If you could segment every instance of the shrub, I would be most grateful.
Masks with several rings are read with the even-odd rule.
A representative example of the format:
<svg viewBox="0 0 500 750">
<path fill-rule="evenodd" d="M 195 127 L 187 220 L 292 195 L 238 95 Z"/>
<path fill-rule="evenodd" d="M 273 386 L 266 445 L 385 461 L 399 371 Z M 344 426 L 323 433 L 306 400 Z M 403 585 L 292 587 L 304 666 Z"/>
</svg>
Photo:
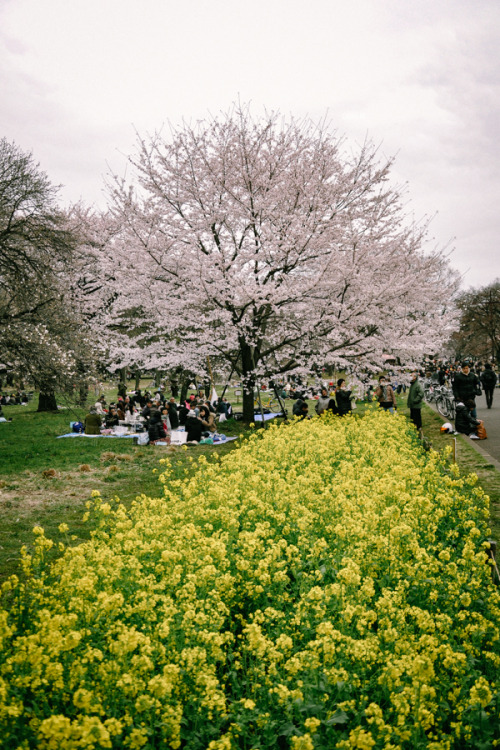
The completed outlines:
<svg viewBox="0 0 500 750">
<path fill-rule="evenodd" d="M 97 528 L 89 542 L 67 550 L 58 562 L 46 567 L 43 556 L 52 543 L 36 528 L 36 554 L 25 557 L 26 581 L 12 580 L 5 585 L 9 608 L 0 612 L 0 726 L 5 748 L 162 747 L 219 750 L 226 748 L 480 748 L 499 738 L 500 599 L 486 563 L 488 500 L 472 476 L 464 477 L 436 453 L 422 451 L 415 432 L 402 418 L 375 411 L 363 418 L 317 419 L 253 434 L 238 450 L 212 462 L 200 457 L 197 469 L 174 481 L 167 458 L 164 462 L 162 498 L 140 497 L 128 512 L 118 501 L 113 508 L 95 492 L 89 511 Z"/>
</svg>

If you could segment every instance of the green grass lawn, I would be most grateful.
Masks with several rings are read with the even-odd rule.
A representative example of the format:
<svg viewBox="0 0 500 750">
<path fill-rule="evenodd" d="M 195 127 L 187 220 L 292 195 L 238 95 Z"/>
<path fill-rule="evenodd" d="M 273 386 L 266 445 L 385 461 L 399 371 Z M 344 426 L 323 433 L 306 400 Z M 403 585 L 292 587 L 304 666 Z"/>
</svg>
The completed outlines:
<svg viewBox="0 0 500 750">
<path fill-rule="evenodd" d="M 99 490 L 105 501 L 118 496 L 126 506 L 142 493 L 152 496 L 162 494 L 156 473 L 161 469 L 160 458 L 167 456 L 171 459 L 177 476 L 191 470 L 198 455 L 216 453 L 221 455 L 235 447 L 237 441 L 216 447 L 210 446 L 190 447 L 188 451 L 173 447 L 135 446 L 130 439 L 89 438 L 55 439 L 59 435 L 70 432 L 69 422 L 84 417 L 85 410 L 70 412 L 65 410 L 55 413 L 36 413 L 37 404 L 35 400 L 26 406 L 4 406 L 5 417 L 14 419 L 9 423 L 0 423 L 0 579 L 19 570 L 20 549 L 23 544 L 30 545 L 33 539 L 32 530 L 35 525 L 43 526 L 48 536 L 56 542 L 64 540 L 57 527 L 63 522 L 67 523 L 75 543 L 88 537 L 91 529 L 81 521 L 92 490 Z M 232 421 L 224 424 L 224 432 L 229 435 L 236 435 L 243 431 L 242 423 Z"/>
<path fill-rule="evenodd" d="M 118 496 L 127 506 L 140 494 L 153 496 L 162 494 L 156 473 L 161 469 L 160 458 L 168 456 L 172 463 L 176 477 L 192 471 L 200 454 L 222 455 L 236 447 L 237 441 L 220 447 L 202 446 L 188 449 L 134 446 L 132 440 L 91 439 L 81 438 L 56 440 L 56 436 L 69 432 L 69 422 L 84 416 L 85 411 L 62 410 L 57 413 L 38 414 L 36 400 L 25 406 L 4 407 L 5 416 L 14 418 L 11 423 L 0 423 L 0 579 L 18 571 L 21 545 L 30 546 L 33 538 L 32 529 L 35 525 L 43 526 L 48 536 L 56 542 L 64 540 L 57 527 L 62 523 L 67 523 L 75 544 L 89 536 L 90 528 L 81 520 L 92 491 L 97 488 L 105 501 Z M 500 474 L 479 455 L 465 438 L 457 437 L 457 461 L 465 473 L 475 472 L 491 500 L 492 518 L 492 537 L 500 541 Z M 423 411 L 424 434 L 431 440 L 434 449 L 439 451 L 452 443 L 452 437 L 440 434 L 441 418 L 426 406 Z M 233 421 L 222 428 L 229 436 L 245 432 L 242 423 Z M 356 413 L 361 417 L 367 405 L 359 404 Z M 402 398 L 399 404 L 401 414 L 408 414 Z M 230 392 L 229 396 L 237 410 L 240 406 Z M 286 401 L 290 416 L 293 401 Z M 314 401 L 310 401 L 310 413 L 314 414 Z M 108 399 L 117 391 L 107 390 Z"/>
</svg>

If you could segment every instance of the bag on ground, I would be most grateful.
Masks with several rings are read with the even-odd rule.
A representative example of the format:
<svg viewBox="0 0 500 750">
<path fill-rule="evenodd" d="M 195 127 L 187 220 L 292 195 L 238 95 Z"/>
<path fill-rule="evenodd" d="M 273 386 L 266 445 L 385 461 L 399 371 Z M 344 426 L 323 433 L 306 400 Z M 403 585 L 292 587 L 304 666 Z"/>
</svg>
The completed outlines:
<svg viewBox="0 0 500 750">
<path fill-rule="evenodd" d="M 485 423 L 481 421 L 477 428 L 476 432 L 479 439 L 487 439 L 487 433 L 484 424 Z"/>
</svg>

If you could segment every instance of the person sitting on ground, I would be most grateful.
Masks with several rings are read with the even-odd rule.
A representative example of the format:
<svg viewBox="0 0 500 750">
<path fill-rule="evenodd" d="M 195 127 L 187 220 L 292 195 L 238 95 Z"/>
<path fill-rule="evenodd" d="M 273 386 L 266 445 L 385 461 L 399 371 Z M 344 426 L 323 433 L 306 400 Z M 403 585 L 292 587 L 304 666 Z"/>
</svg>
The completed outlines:
<svg viewBox="0 0 500 750">
<path fill-rule="evenodd" d="M 108 413 L 105 417 L 105 425 L 106 429 L 112 429 L 119 425 L 119 419 L 116 408 L 110 408 Z"/>
<path fill-rule="evenodd" d="M 456 404 L 455 427 L 456 432 L 467 435 L 473 439 L 478 439 L 477 432 L 477 427 L 481 424 L 481 420 L 476 419 L 472 414 L 468 404 L 460 401 Z"/>
<path fill-rule="evenodd" d="M 229 415 L 227 410 L 231 409 L 230 405 L 225 398 L 219 398 L 216 407 L 216 413 L 219 415 L 223 415 L 227 419 Z"/>
<path fill-rule="evenodd" d="M 126 414 L 128 412 L 132 414 L 133 414 L 135 410 L 134 404 L 131 400 L 129 396 L 127 395 L 124 400 L 123 406 L 123 410 Z"/>
<path fill-rule="evenodd" d="M 385 376 L 381 375 L 379 378 L 379 384 L 375 390 L 375 396 L 381 408 L 392 413 L 397 407 L 394 391 L 391 385 L 389 385 Z"/>
<path fill-rule="evenodd" d="M 170 408 L 168 403 L 165 403 L 161 411 L 161 417 L 163 424 L 164 428 L 167 432 L 171 432 L 172 428 L 170 417 Z"/>
<path fill-rule="evenodd" d="M 151 416 L 151 412 L 153 407 L 153 403 L 151 399 L 148 399 L 144 408 L 142 409 L 141 414 L 142 417 L 147 420 Z"/>
<path fill-rule="evenodd" d="M 101 417 L 97 412 L 95 406 L 90 408 L 90 409 L 84 420 L 85 434 L 99 435 L 102 422 Z"/>
<path fill-rule="evenodd" d="M 190 409 L 186 403 L 182 403 L 178 411 L 179 423 L 182 427 L 186 424 L 188 413 L 189 415 Z"/>
<path fill-rule="evenodd" d="M 351 399 L 351 395 L 352 391 L 347 389 L 347 385 L 345 379 L 341 378 L 337 381 L 336 395 L 336 399 L 338 410 L 338 414 L 341 416 L 348 414 L 352 410 Z"/>
<path fill-rule="evenodd" d="M 154 443 L 157 441 L 166 439 L 166 432 L 162 420 L 162 416 L 158 409 L 155 409 L 151 415 L 149 419 L 148 428 L 148 434 L 150 443 Z"/>
<path fill-rule="evenodd" d="M 302 399 L 303 398 L 298 398 L 295 402 L 293 406 L 292 411 L 293 415 L 299 417 L 300 419 L 304 419 L 308 417 L 308 410 L 309 408 L 307 402 Z"/>
<path fill-rule="evenodd" d="M 165 406 L 168 407 L 168 412 L 169 420 L 171 425 L 171 429 L 174 430 L 179 427 L 179 414 L 177 409 L 177 405 L 174 398 L 171 398 L 170 401 L 165 403 Z"/>
<path fill-rule="evenodd" d="M 197 415 L 195 409 L 192 409 L 188 411 L 185 424 L 185 429 L 187 434 L 186 438 L 186 442 L 198 442 L 200 441 L 205 430 L 201 420 Z"/>
<path fill-rule="evenodd" d="M 203 403 L 209 409 L 211 413 L 215 414 L 216 412 L 216 410 L 214 406 L 210 401 L 209 399 L 205 399 Z"/>
<path fill-rule="evenodd" d="M 101 401 L 99 399 L 94 405 L 97 413 L 102 416 L 104 413 L 104 412 Z"/>
<path fill-rule="evenodd" d="M 199 417 L 205 430 L 211 432 L 216 432 L 215 416 L 209 409 L 206 405 L 200 406 Z"/>
</svg>

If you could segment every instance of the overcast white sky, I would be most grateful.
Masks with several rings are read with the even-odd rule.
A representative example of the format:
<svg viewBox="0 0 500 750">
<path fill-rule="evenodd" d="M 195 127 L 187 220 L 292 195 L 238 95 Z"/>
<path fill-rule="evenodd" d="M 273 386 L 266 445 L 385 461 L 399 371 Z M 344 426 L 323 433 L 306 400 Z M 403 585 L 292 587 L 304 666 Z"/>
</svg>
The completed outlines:
<svg viewBox="0 0 500 750">
<path fill-rule="evenodd" d="M 104 207 L 103 178 L 109 167 L 123 173 L 126 157 L 134 148 L 136 129 L 142 136 L 159 129 L 165 121 L 197 120 L 227 110 L 237 97 L 259 115 L 263 107 L 299 117 L 307 115 L 317 120 L 328 114 L 334 128 L 355 146 L 368 138 L 380 145 L 381 154 L 397 157 L 392 177 L 397 184 L 409 182 L 410 212 L 417 218 L 436 214 L 431 226 L 435 245 L 455 247 L 450 261 L 463 275 L 463 287 L 485 285 L 500 276 L 500 149 L 500 2 L 496 0 L 254 0 L 211 0 L 0 0 L 0 133 L 34 155 L 54 183 L 63 185 L 60 196 L 63 205 L 78 200 Z"/>
</svg>

